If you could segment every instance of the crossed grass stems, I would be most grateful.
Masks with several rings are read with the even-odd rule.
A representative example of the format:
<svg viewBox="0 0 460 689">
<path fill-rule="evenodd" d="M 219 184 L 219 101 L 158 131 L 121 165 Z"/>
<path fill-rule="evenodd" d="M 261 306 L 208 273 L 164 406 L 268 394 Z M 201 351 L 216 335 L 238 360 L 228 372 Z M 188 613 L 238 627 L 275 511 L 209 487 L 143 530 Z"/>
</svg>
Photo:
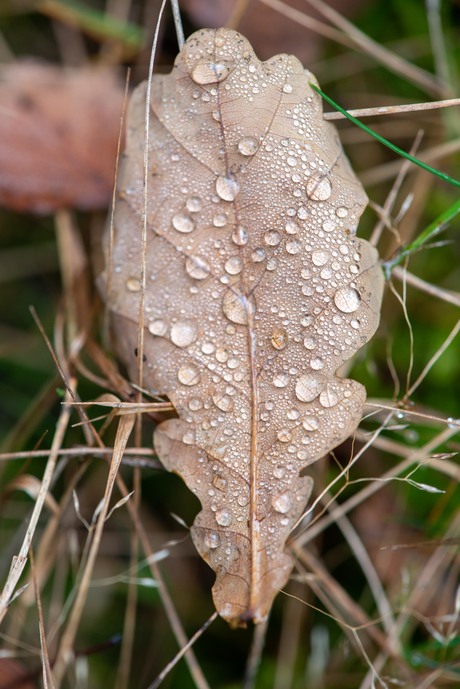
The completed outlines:
<svg viewBox="0 0 460 689">
<path fill-rule="evenodd" d="M 156 586 L 179 650 L 148 689 L 158 686 L 183 656 L 197 688 L 205 689 L 209 686 L 191 646 L 217 617 L 215 613 L 189 639 L 162 574 L 160 562 L 169 557 L 176 543 L 154 552 L 140 516 L 141 475 L 144 468 L 160 468 L 151 447 L 142 447 L 142 417 L 145 413 L 157 421 L 171 407 L 167 402 L 149 399 L 140 386 L 127 382 L 90 335 L 94 310 L 87 268 L 87 260 L 72 215 L 62 210 L 55 219 L 64 289 L 63 304 L 57 315 L 53 345 L 48 338 L 37 315 L 33 314 L 56 366 L 57 376 L 66 390 L 51 449 L 1 455 L 2 461 L 47 458 L 41 482 L 26 473 L 17 487 L 36 497 L 24 540 L 11 569 L 0 600 L 0 622 L 11 607 L 15 610 L 4 638 L 13 642 L 21 638 L 21 616 L 36 603 L 40 637 L 41 676 L 45 687 L 60 688 L 71 663 L 83 662 L 72 654 L 90 587 L 127 582 L 127 602 L 116 689 L 129 687 L 139 586 Z M 300 588 L 286 591 L 274 689 L 293 685 L 296 656 L 301 645 L 302 609 L 314 608 L 336 622 L 369 669 L 359 683 L 362 689 L 388 685 L 388 672 L 413 679 L 404 648 L 417 623 L 423 625 L 446 652 L 456 637 L 460 604 L 441 620 L 425 616 L 420 609 L 428 584 L 437 583 L 453 563 L 460 516 L 455 513 L 441 540 L 430 544 L 429 554 L 417 572 L 410 593 L 400 608 L 392 603 L 369 554 L 348 514 L 389 483 L 399 481 L 429 493 L 443 493 L 436 486 L 418 481 L 417 472 L 420 467 L 430 467 L 454 482 L 460 479 L 460 469 L 447 450 L 459 428 L 458 421 L 412 406 L 411 398 L 460 331 L 459 320 L 441 346 L 433 353 L 416 380 L 412 381 L 415 345 L 406 297 L 408 284 L 435 299 L 460 306 L 460 294 L 427 282 L 408 271 L 410 257 L 428 247 L 460 212 L 460 201 L 456 201 L 405 246 L 400 245 L 383 264 L 390 289 L 401 308 L 409 336 L 407 377 L 401 385 L 389 353 L 388 366 L 394 381 L 394 397 L 390 400 L 368 400 L 365 423 L 357 432 L 345 467 L 332 452 L 338 473 L 318 495 L 291 539 L 290 548 L 298 563 L 293 578 Z M 72 505 L 88 534 L 71 593 L 50 628 L 44 620 L 40 591 L 51 574 L 49 563 L 56 555 L 54 544 L 64 512 Z M 372 618 L 327 571 L 319 556 L 306 546 L 333 524 L 338 527 L 359 564 L 373 598 L 376 613 Z M 307 0 L 321 11 L 328 24 L 316 21 L 315 29 L 377 58 L 383 64 L 441 97 L 449 94 L 441 79 L 435 79 L 386 51 L 376 54 L 374 43 L 320 0 Z M 458 188 L 460 183 L 428 165 L 445 152 L 445 146 L 424 152 L 424 161 L 414 157 L 422 141 L 419 133 L 409 154 L 395 150 L 406 159 L 384 172 L 395 179 L 383 206 L 372 204 L 378 219 L 370 239 L 377 246 L 385 231 L 399 241 L 398 227 L 408 206 L 394 218 L 396 204 L 413 162 Z M 132 528 L 129 569 L 105 581 L 92 579 L 107 520 L 119 509 L 126 509 Z M 88 460 L 100 457 L 108 462 L 109 474 L 103 495 L 89 523 L 80 512 L 77 487 L 88 468 Z M 398 462 L 380 477 L 353 478 L 353 467 L 370 448 L 392 455 Z M 255 628 L 244 680 L 245 689 L 254 687 L 268 625 Z M 399 431 L 411 421 L 432 429 L 431 438 L 416 448 L 386 433 Z M 417 686 L 422 689 L 459 677 L 441 662 L 426 671 Z M 66 466 L 77 458 L 80 462 L 58 503 L 50 492 Z M 78 415 L 86 447 L 65 447 L 66 437 L 73 412 Z M 79 380 L 86 378 L 107 392 L 94 402 L 82 402 L 78 394 Z M 86 409 L 94 404 L 111 410 L 99 431 Z M 442 77 L 445 49 L 441 34 L 433 33 L 432 45 Z M 415 105 L 389 109 L 369 108 L 358 116 L 391 114 L 420 108 Z M 127 487 L 118 470 L 122 463 L 133 467 L 132 491 Z M 51 514 L 33 547 L 34 535 L 44 508 Z M 104 444 L 104 433 L 114 422 L 117 427 L 112 448 Z M 293 10 L 277 0 L 261 1 L 292 17 Z M 457 100 L 444 98 L 421 106 L 425 108 L 459 104 Z M 305 583 L 323 607 L 318 609 L 302 591 Z M 337 111 L 325 117 L 351 116 L 320 92 Z M 312 685 L 325 670 L 321 664 L 309 672 Z M 339 504 L 337 497 L 353 485 L 355 490 Z M 311 26 L 311 18 L 297 12 L 295 19 Z M 148 577 L 138 576 L 145 565 L 151 571 Z M 152 70 L 158 33 L 157 29 L 151 63 Z M 20 579 L 28 562 L 30 567 L 26 578 Z M 115 486 L 120 496 L 112 506 Z M 374 137 L 357 119 L 351 120 Z M 83 353 L 91 360 L 91 368 L 84 362 Z M 136 401 L 132 401 L 133 388 L 138 392 Z M 126 446 L 133 435 L 134 447 Z M 184 38 L 178 29 L 179 45 Z M 398 291 L 394 279 L 403 285 Z M 165 5 L 163 1 L 157 28 Z M 452 150 L 459 150 L 458 139 Z"/>
</svg>

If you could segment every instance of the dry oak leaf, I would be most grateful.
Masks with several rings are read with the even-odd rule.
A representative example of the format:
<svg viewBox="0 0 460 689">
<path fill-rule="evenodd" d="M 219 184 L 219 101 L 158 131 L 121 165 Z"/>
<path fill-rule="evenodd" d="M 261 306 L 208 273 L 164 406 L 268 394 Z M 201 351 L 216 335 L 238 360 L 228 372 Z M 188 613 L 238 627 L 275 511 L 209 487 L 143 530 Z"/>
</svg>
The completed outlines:
<svg viewBox="0 0 460 689">
<path fill-rule="evenodd" d="M 103 209 L 108 207 L 112 194 L 118 134 L 124 92 L 111 70 L 84 68 L 69 70 L 50 65 L 27 62 L 18 62 L 0 68 L 0 189 L 0 205 L 14 210 L 41 213 L 51 213 L 62 208 L 74 207 L 85 210 Z"/>
<path fill-rule="evenodd" d="M 201 30 L 189 37 L 170 75 L 153 77 L 151 98 L 147 214 L 144 386 L 169 396 L 180 418 L 163 422 L 155 431 L 154 446 L 165 467 L 181 476 L 203 505 L 190 531 L 198 551 L 217 574 L 212 594 L 219 614 L 234 626 L 265 620 L 275 596 L 288 580 L 294 561 L 284 550 L 286 540 L 305 508 L 312 489 L 312 479 L 299 473 L 349 436 L 360 422 L 365 395 L 363 385 L 336 376 L 336 370 L 372 337 L 378 323 L 383 281 L 375 249 L 354 234 L 367 199 L 343 152 L 335 128 L 323 120 L 321 100 L 308 83 L 315 79 L 294 56 L 279 55 L 261 64 L 245 37 L 229 29 Z M 128 117 L 127 144 L 120 172 L 112 250 L 106 249 L 107 268 L 100 281 L 113 324 L 117 350 L 135 378 L 142 259 L 143 153 L 146 84 L 141 84 L 133 94 Z"/>
</svg>

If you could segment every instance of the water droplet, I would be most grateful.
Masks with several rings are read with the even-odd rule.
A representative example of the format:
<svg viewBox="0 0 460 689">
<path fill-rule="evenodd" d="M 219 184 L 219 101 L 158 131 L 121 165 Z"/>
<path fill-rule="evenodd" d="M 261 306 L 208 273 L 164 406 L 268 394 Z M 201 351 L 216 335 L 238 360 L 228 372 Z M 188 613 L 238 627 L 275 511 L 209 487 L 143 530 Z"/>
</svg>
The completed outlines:
<svg viewBox="0 0 460 689">
<path fill-rule="evenodd" d="M 264 240 L 267 245 L 272 246 L 276 246 L 280 243 L 281 239 L 280 233 L 275 230 L 271 230 L 267 232 L 266 232 L 264 236 Z"/>
<path fill-rule="evenodd" d="M 242 269 L 243 265 L 242 259 L 238 256 L 232 256 L 226 261 L 225 266 L 225 270 L 228 274 L 232 275 L 236 275 L 240 273 Z"/>
<path fill-rule="evenodd" d="M 216 520 L 217 523 L 221 526 L 228 526 L 232 523 L 233 517 L 233 515 L 227 510 L 220 510 L 218 511 L 217 511 L 215 516 Z"/>
<path fill-rule="evenodd" d="M 313 318 L 310 314 L 306 314 L 301 318 L 300 322 L 303 327 L 307 327 L 312 324 Z"/>
<path fill-rule="evenodd" d="M 188 320 L 186 321 L 179 321 L 172 325 L 170 334 L 171 340 L 177 347 L 186 347 L 193 343 L 197 336 L 197 326 L 196 321 Z"/>
<path fill-rule="evenodd" d="M 254 137 L 248 136 L 244 137 L 238 141 L 238 150 L 242 155 L 247 156 L 251 156 L 255 154 L 258 149 L 259 145 L 258 140 Z"/>
<path fill-rule="evenodd" d="M 265 249 L 264 249 L 260 247 L 256 249 L 252 252 L 251 257 L 252 261 L 256 263 L 261 262 L 265 259 L 266 255 Z"/>
<path fill-rule="evenodd" d="M 291 167 L 295 167 L 297 164 L 297 159 L 293 156 L 289 156 L 286 161 L 289 166 Z"/>
<path fill-rule="evenodd" d="M 355 311 L 359 308 L 361 300 L 360 296 L 356 289 L 348 286 L 338 290 L 334 295 L 334 302 L 337 308 L 341 311 L 345 313 L 351 313 Z"/>
<path fill-rule="evenodd" d="M 330 180 L 326 177 L 321 177 L 317 175 L 312 175 L 309 179 L 306 186 L 306 192 L 310 199 L 314 201 L 324 201 L 330 198 L 332 192 L 332 188 Z"/>
<path fill-rule="evenodd" d="M 317 250 L 312 253 L 312 260 L 313 264 L 319 267 L 324 265 L 328 262 L 329 258 L 329 254 L 327 251 L 321 250 Z"/>
<path fill-rule="evenodd" d="M 185 365 L 180 367 L 178 371 L 178 379 L 180 383 L 184 385 L 191 386 L 198 384 L 200 380 L 200 376 L 199 371 L 197 367 L 193 365 Z"/>
<path fill-rule="evenodd" d="M 216 227 L 223 227 L 227 224 L 228 220 L 228 216 L 225 214 L 218 214 L 213 217 L 213 225 Z"/>
<path fill-rule="evenodd" d="M 307 416 L 309 417 L 305 417 L 302 423 L 303 427 L 306 431 L 312 432 L 318 430 L 319 428 L 319 422 L 317 418 L 312 416 Z"/>
<path fill-rule="evenodd" d="M 211 549 L 213 549 L 217 548 L 220 544 L 220 538 L 218 533 L 213 531 L 207 531 L 204 537 L 204 542 L 207 547 Z"/>
<path fill-rule="evenodd" d="M 276 466 L 273 471 L 273 474 L 275 478 L 280 479 L 284 477 L 286 470 L 284 466 L 280 465 L 278 466 Z"/>
<path fill-rule="evenodd" d="M 291 432 L 287 429 L 282 429 L 278 431 L 277 436 L 278 440 L 281 442 L 286 443 L 284 442 L 289 442 L 292 440 L 292 436 Z"/>
<path fill-rule="evenodd" d="M 287 233 L 292 235 L 297 233 L 299 229 L 299 226 L 293 221 L 288 221 L 285 226 L 285 227 Z"/>
<path fill-rule="evenodd" d="M 232 234 L 232 240 L 235 244 L 239 246 L 243 246 L 247 244 L 248 240 L 248 232 L 244 226 L 238 225 Z"/>
<path fill-rule="evenodd" d="M 149 332 L 153 335 L 158 336 L 165 336 L 168 330 L 168 325 L 165 320 L 158 319 L 149 323 L 148 328 Z"/>
<path fill-rule="evenodd" d="M 330 408 L 336 406 L 339 400 L 338 395 L 332 388 L 329 387 L 322 391 L 320 395 L 319 400 L 322 406 L 326 408 Z"/>
<path fill-rule="evenodd" d="M 316 345 L 316 341 L 314 338 L 308 337 L 309 338 L 305 338 L 303 343 L 305 348 L 309 350 L 311 350 L 315 349 Z"/>
<path fill-rule="evenodd" d="M 295 388 L 296 395 L 299 400 L 305 402 L 311 402 L 323 391 L 326 384 L 326 380 L 325 376 L 319 373 L 305 373 L 297 381 Z"/>
<path fill-rule="evenodd" d="M 252 312 L 254 309 L 253 303 L 244 295 L 228 290 L 225 294 L 222 303 L 223 312 L 230 321 L 243 325 L 247 324 L 248 318 L 248 312 Z"/>
<path fill-rule="evenodd" d="M 202 401 L 198 398 L 191 398 L 189 401 L 188 405 L 190 410 L 193 411 L 199 411 L 203 406 L 203 405 Z"/>
<path fill-rule="evenodd" d="M 300 219 L 304 219 L 308 218 L 308 214 L 309 216 L 307 209 L 304 207 L 302 206 L 298 208 L 297 214 Z"/>
<path fill-rule="evenodd" d="M 276 327 L 272 330 L 271 338 L 271 342 L 274 348 L 278 350 L 281 350 L 285 348 L 288 342 L 288 334 L 286 330 L 282 328 Z"/>
<path fill-rule="evenodd" d="M 228 76 L 230 69 L 228 66 L 222 63 L 206 62 L 200 62 L 191 70 L 191 77 L 195 83 L 203 85 L 213 83 L 221 82 Z"/>
<path fill-rule="evenodd" d="M 301 416 L 300 412 L 297 408 L 293 408 L 287 411 L 287 418 L 291 420 L 297 420 Z"/>
<path fill-rule="evenodd" d="M 141 290 L 142 284 L 140 280 L 136 278 L 132 277 L 131 277 L 127 279 L 126 284 L 127 289 L 132 292 L 138 292 Z"/>
<path fill-rule="evenodd" d="M 187 445 L 194 445 L 196 442 L 196 438 L 195 431 L 193 430 L 189 430 L 185 432 L 182 438 L 182 442 Z"/>
<path fill-rule="evenodd" d="M 203 258 L 196 256 L 191 256 L 187 258 L 185 266 L 187 272 L 189 276 L 197 280 L 202 280 L 208 277 L 210 272 L 210 268 L 207 262 Z"/>
<path fill-rule="evenodd" d="M 276 374 L 273 379 L 273 385 L 278 388 L 283 388 L 287 386 L 289 382 L 289 378 L 288 374 L 280 372 L 281 373 Z"/>
<path fill-rule="evenodd" d="M 322 225 L 322 229 L 327 232 L 333 232 L 336 228 L 336 224 L 333 220 L 328 219 L 324 221 Z"/>
<path fill-rule="evenodd" d="M 294 255 L 299 253 L 301 249 L 301 245 L 300 242 L 296 241 L 291 241 L 286 243 L 286 250 L 289 254 Z"/>
<path fill-rule="evenodd" d="M 227 486 L 227 480 L 222 474 L 218 473 L 214 477 L 212 482 L 215 487 L 219 490 L 223 492 L 226 490 Z"/>
<path fill-rule="evenodd" d="M 194 222 L 189 216 L 185 214 L 180 213 L 172 216 L 172 224 L 174 228 L 178 231 L 182 233 L 188 233 L 192 232 L 195 226 Z"/>
<path fill-rule="evenodd" d="M 311 359 L 310 364 L 311 368 L 314 370 L 320 370 L 324 367 L 324 363 L 322 359 L 318 357 Z"/>
<path fill-rule="evenodd" d="M 249 497 L 247 494 L 243 493 L 237 497 L 237 503 L 241 506 L 246 506 L 249 502 Z"/>
<path fill-rule="evenodd" d="M 239 185 L 237 181 L 234 177 L 230 176 L 224 176 L 222 175 L 217 178 L 216 183 L 216 191 L 218 195 L 222 200 L 229 201 L 234 201 L 239 191 Z"/>
<path fill-rule="evenodd" d="M 201 349 L 203 353 L 208 355 L 213 353 L 215 351 L 215 347 L 214 343 L 210 342 L 205 342 L 204 344 L 203 342 Z"/>
<path fill-rule="evenodd" d="M 197 196 L 193 196 L 189 198 L 188 198 L 186 202 L 186 207 L 189 212 L 196 212 L 200 211 L 202 207 L 202 203 L 201 199 Z"/>
<path fill-rule="evenodd" d="M 341 206 L 336 209 L 336 215 L 340 218 L 344 218 L 348 216 L 348 209 L 345 207 Z"/>
<path fill-rule="evenodd" d="M 224 395 L 220 394 L 217 394 L 212 397 L 214 403 L 221 411 L 228 412 L 232 411 L 233 407 L 233 401 L 231 397 L 225 394 Z"/>
<path fill-rule="evenodd" d="M 283 85 L 283 89 L 282 89 L 284 93 L 291 93 L 293 86 L 287 83 Z"/>
<path fill-rule="evenodd" d="M 291 499 L 289 493 L 282 493 L 272 499 L 272 505 L 274 510 L 279 513 L 284 514 L 288 512 L 291 507 Z"/>
</svg>

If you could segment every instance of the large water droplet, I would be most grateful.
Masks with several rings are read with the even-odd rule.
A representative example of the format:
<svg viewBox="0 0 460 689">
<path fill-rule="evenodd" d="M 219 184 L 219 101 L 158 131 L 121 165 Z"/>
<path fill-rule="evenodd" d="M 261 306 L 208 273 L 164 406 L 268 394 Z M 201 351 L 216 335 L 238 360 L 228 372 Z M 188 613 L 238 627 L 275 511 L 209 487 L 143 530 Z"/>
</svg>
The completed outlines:
<svg viewBox="0 0 460 689">
<path fill-rule="evenodd" d="M 361 300 L 360 296 L 356 289 L 348 286 L 338 290 L 334 295 L 334 302 L 337 308 L 341 311 L 345 313 L 351 313 L 355 311 L 359 308 Z"/>
<path fill-rule="evenodd" d="M 294 241 L 290 241 L 286 243 L 286 251 L 290 254 L 294 255 L 299 253 L 301 249 L 301 243 L 295 240 Z"/>
<path fill-rule="evenodd" d="M 246 136 L 238 141 L 238 150 L 242 155 L 247 156 L 251 156 L 255 154 L 258 149 L 259 145 L 258 140 L 254 137 L 250 136 Z"/>
<path fill-rule="evenodd" d="M 225 214 L 220 213 L 214 216 L 212 221 L 214 226 L 219 228 L 223 227 L 227 224 L 228 220 L 228 216 Z"/>
<path fill-rule="evenodd" d="M 148 324 L 148 329 L 151 334 L 157 336 L 165 336 L 168 330 L 168 326 L 167 322 L 161 319 L 156 319 Z"/>
<path fill-rule="evenodd" d="M 322 391 L 320 395 L 319 400 L 322 406 L 326 408 L 330 408 L 336 406 L 339 400 L 337 393 L 331 388 L 327 387 L 324 391 Z"/>
<path fill-rule="evenodd" d="M 189 364 L 191 365 L 185 365 L 179 368 L 178 373 L 178 381 L 184 385 L 191 386 L 198 384 L 200 380 L 200 376 L 198 368 L 196 366 Z"/>
<path fill-rule="evenodd" d="M 204 542 L 205 544 L 208 548 L 213 549 L 217 548 L 220 544 L 220 537 L 218 533 L 213 531 L 207 531 L 204 537 Z"/>
<path fill-rule="evenodd" d="M 287 386 L 289 382 L 289 375 L 286 373 L 281 372 L 276 374 L 275 375 L 273 379 L 273 385 L 278 388 L 283 388 Z"/>
<path fill-rule="evenodd" d="M 278 350 L 281 350 L 285 348 L 288 342 L 288 335 L 287 331 L 283 328 L 275 327 L 272 332 L 271 337 L 271 342 L 274 348 Z"/>
<path fill-rule="evenodd" d="M 272 499 L 272 505 L 274 510 L 279 513 L 284 514 L 288 512 L 291 507 L 291 496 L 287 493 L 283 493 L 273 498 Z"/>
<path fill-rule="evenodd" d="M 232 411 L 233 407 L 233 400 L 229 395 L 225 394 L 217 394 L 212 397 L 214 403 L 221 411 L 228 412 Z"/>
<path fill-rule="evenodd" d="M 199 196 L 193 196 L 189 198 L 188 198 L 186 202 L 186 207 L 189 212 L 197 212 L 201 210 L 202 206 L 202 202 Z"/>
<path fill-rule="evenodd" d="M 314 338 L 308 337 L 306 338 L 305 338 L 303 343 L 305 348 L 309 350 L 314 350 L 316 346 L 316 341 Z"/>
<path fill-rule="evenodd" d="M 297 381 L 295 388 L 296 395 L 299 400 L 305 402 L 311 402 L 322 392 L 326 384 L 326 379 L 324 375 L 319 373 L 305 373 Z"/>
<path fill-rule="evenodd" d="M 191 74 L 192 80 L 201 85 L 220 82 L 224 80 L 228 76 L 230 69 L 228 66 L 222 63 L 212 62 L 200 62 L 192 69 Z"/>
<path fill-rule="evenodd" d="M 222 474 L 218 473 L 214 477 L 212 482 L 215 487 L 219 490 L 223 492 L 226 491 L 227 485 L 227 480 Z"/>
<path fill-rule="evenodd" d="M 244 295 L 228 290 L 225 294 L 222 303 L 223 312 L 230 321 L 236 323 L 245 325 L 248 321 L 248 312 L 252 312 L 254 309 L 253 303 Z"/>
<path fill-rule="evenodd" d="M 180 213 L 172 216 L 172 224 L 174 228 L 178 231 L 182 233 L 189 233 L 193 231 L 195 225 L 191 217 L 185 214 Z"/>
<path fill-rule="evenodd" d="M 216 191 L 218 195 L 222 200 L 229 201 L 234 201 L 239 191 L 239 185 L 237 181 L 234 177 L 230 176 L 224 176 L 222 175 L 217 178 L 216 183 Z"/>
<path fill-rule="evenodd" d="M 208 277 L 210 272 L 210 268 L 207 262 L 202 258 L 198 256 L 191 256 L 187 258 L 185 266 L 187 272 L 189 276 L 197 280 L 202 280 Z"/>
<path fill-rule="evenodd" d="M 309 179 L 306 186 L 306 192 L 310 199 L 314 201 L 324 201 L 330 198 L 332 192 L 332 188 L 330 180 L 326 177 L 321 177 L 317 175 L 312 175 Z"/>
<path fill-rule="evenodd" d="M 319 422 L 317 418 L 312 416 L 307 416 L 309 417 L 305 417 L 302 423 L 303 427 L 306 431 L 313 432 L 319 429 Z"/>
<path fill-rule="evenodd" d="M 132 292 L 139 292 L 141 289 L 142 285 L 140 280 L 136 278 L 132 277 L 131 277 L 127 279 L 126 284 L 127 289 Z"/>
<path fill-rule="evenodd" d="M 317 250 L 312 253 L 312 261 L 314 265 L 319 267 L 324 265 L 328 262 L 329 258 L 329 254 L 327 251 L 321 250 Z"/>
<path fill-rule="evenodd" d="M 232 523 L 233 519 L 233 516 L 231 512 L 227 510 L 221 510 L 217 511 L 215 516 L 216 520 L 217 523 L 221 526 L 228 526 Z"/>
<path fill-rule="evenodd" d="M 266 232 L 264 236 L 264 240 L 267 245 L 272 246 L 276 246 L 280 243 L 281 239 L 280 233 L 275 230 L 271 230 L 267 232 Z"/>
<path fill-rule="evenodd" d="M 240 273 L 242 269 L 243 265 L 242 259 L 238 256 L 232 256 L 226 261 L 225 266 L 225 270 L 228 274 L 232 275 L 236 275 Z"/>
<path fill-rule="evenodd" d="M 266 252 L 264 248 L 260 247 L 259 247 L 252 252 L 251 257 L 252 261 L 256 263 L 261 262 L 265 259 L 266 255 Z"/>
<path fill-rule="evenodd" d="M 292 436 L 291 432 L 287 429 L 280 429 L 277 434 L 277 437 L 279 441 L 285 443 L 285 442 L 289 442 L 292 440 Z"/>
<path fill-rule="evenodd" d="M 293 235 L 291 234 L 296 234 L 299 230 L 299 226 L 293 221 L 287 221 L 285 228 L 287 233 Z"/>
<path fill-rule="evenodd" d="M 244 226 L 238 225 L 235 229 L 232 234 L 232 240 L 235 244 L 239 246 L 243 246 L 247 244 L 248 240 L 248 232 Z"/>
<path fill-rule="evenodd" d="M 179 321 L 172 325 L 170 334 L 171 340 L 175 345 L 182 348 L 188 346 L 194 342 L 197 336 L 197 325 L 195 321 L 189 320 L 185 321 Z"/>
</svg>

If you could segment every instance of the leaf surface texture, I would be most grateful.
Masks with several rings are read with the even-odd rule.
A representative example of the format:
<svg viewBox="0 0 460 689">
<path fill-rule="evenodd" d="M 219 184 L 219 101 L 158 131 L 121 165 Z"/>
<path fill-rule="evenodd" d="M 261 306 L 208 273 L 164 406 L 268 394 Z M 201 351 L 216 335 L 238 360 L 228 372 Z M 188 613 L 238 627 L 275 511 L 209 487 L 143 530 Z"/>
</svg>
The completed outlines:
<svg viewBox="0 0 460 689">
<path fill-rule="evenodd" d="M 150 120 L 145 311 L 145 387 L 170 397 L 180 418 L 165 421 L 155 430 L 155 449 L 166 468 L 179 474 L 202 504 L 191 531 L 197 549 L 217 574 L 212 594 L 219 613 L 233 625 L 264 621 L 275 596 L 288 580 L 294 562 L 285 549 L 286 539 L 305 508 L 312 490 L 312 479 L 299 473 L 349 436 L 360 422 L 366 392 L 360 383 L 338 377 L 335 372 L 373 335 L 378 323 L 383 280 L 375 249 L 354 234 L 367 199 L 343 152 L 335 128 L 323 120 L 321 100 L 308 83 L 315 80 L 293 56 L 279 55 L 261 63 L 244 37 L 232 30 L 201 30 L 188 39 L 170 75 L 153 77 Z M 139 85 L 132 98 L 128 119 L 127 145 L 119 176 L 112 259 L 100 281 L 111 313 L 117 348 L 135 378 L 142 259 L 143 157 L 146 84 Z"/>
</svg>

